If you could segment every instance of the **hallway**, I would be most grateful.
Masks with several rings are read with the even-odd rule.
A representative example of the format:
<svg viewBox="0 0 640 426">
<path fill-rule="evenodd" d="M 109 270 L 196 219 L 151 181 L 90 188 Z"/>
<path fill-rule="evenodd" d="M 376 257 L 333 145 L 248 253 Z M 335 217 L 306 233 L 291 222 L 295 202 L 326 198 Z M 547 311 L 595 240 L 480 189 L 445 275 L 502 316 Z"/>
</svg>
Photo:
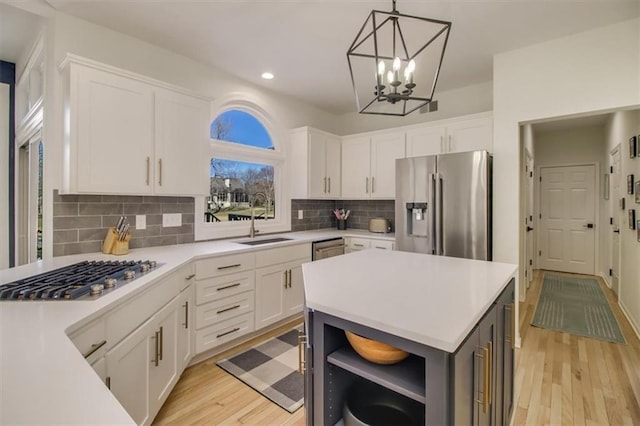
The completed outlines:
<svg viewBox="0 0 640 426">
<path fill-rule="evenodd" d="M 526 300 L 520 304 L 520 329 L 522 340 L 522 347 L 516 351 L 514 425 L 572 425 L 627 425 L 640 424 L 640 342 L 615 301 L 612 291 L 605 286 L 601 278 L 597 278 L 611 304 L 628 344 L 623 345 L 586 338 L 534 327 L 530 325 L 541 288 L 544 272 L 536 269 L 533 282 L 527 293 Z"/>
</svg>

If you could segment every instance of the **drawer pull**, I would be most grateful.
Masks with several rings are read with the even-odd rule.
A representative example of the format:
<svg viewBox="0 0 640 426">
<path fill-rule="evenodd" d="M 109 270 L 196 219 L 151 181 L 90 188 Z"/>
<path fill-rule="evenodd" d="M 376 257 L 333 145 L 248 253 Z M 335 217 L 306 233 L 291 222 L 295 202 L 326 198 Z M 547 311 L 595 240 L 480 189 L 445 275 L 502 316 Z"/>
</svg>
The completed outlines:
<svg viewBox="0 0 640 426">
<path fill-rule="evenodd" d="M 217 288 L 216 291 L 220 291 L 225 290 L 231 288 L 240 286 L 242 284 L 239 282 L 237 283 L 236 283 L 222 287 Z"/>
<path fill-rule="evenodd" d="M 192 274 L 188 275 L 186 278 L 185 276 L 185 280 L 189 281 L 190 280 L 194 278 L 196 274 Z"/>
<path fill-rule="evenodd" d="M 219 314 L 230 311 L 236 309 L 240 308 L 240 305 L 234 305 L 234 306 L 217 311 L 217 314 Z"/>
<path fill-rule="evenodd" d="M 105 383 L 108 389 L 111 389 L 111 378 L 109 375 L 107 378 L 106 376 Z"/>
<path fill-rule="evenodd" d="M 224 333 L 218 334 L 216 337 L 218 338 L 231 334 L 240 330 L 241 329 L 237 327 L 233 329 Z"/>
<path fill-rule="evenodd" d="M 362 244 L 354 243 L 353 245 L 356 247 L 364 247 L 364 245 Z"/>
<path fill-rule="evenodd" d="M 101 341 L 101 342 L 94 344 L 91 345 L 91 349 L 85 354 L 82 356 L 86 359 L 96 352 L 97 351 L 107 343 L 107 341 L 105 340 Z"/>
<path fill-rule="evenodd" d="M 186 303 L 182 306 L 185 308 L 185 321 L 183 324 L 186 330 L 187 329 L 189 328 L 188 321 L 189 323 L 189 302 L 187 301 L 184 302 Z"/>
<path fill-rule="evenodd" d="M 224 270 L 239 267 L 242 265 L 240 264 L 235 264 L 231 265 L 223 266 L 216 268 L 219 270 Z"/>
<path fill-rule="evenodd" d="M 160 365 L 159 364 L 159 333 L 160 332 L 156 331 L 154 336 L 151 337 L 155 340 L 155 352 L 155 356 L 153 360 L 150 361 L 156 366 Z"/>
<path fill-rule="evenodd" d="M 163 360 L 163 328 L 161 325 L 159 332 L 159 337 L 160 335 L 159 342 L 159 360 Z"/>
<path fill-rule="evenodd" d="M 299 332 L 298 339 L 298 349 L 299 365 L 298 372 L 303 375 L 306 370 L 306 365 L 305 346 L 307 342 L 307 337 L 302 333 L 304 332 Z"/>
</svg>

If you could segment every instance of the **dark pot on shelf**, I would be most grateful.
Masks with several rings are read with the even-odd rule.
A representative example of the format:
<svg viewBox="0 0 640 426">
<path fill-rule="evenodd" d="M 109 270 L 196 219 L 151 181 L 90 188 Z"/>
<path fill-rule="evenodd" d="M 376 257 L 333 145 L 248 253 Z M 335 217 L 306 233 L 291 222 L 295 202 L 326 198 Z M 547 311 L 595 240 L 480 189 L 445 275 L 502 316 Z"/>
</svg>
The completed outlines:
<svg viewBox="0 0 640 426">
<path fill-rule="evenodd" d="M 346 230 L 347 228 L 347 221 L 346 219 L 342 220 L 338 219 L 337 222 L 337 229 L 340 230 Z"/>
</svg>

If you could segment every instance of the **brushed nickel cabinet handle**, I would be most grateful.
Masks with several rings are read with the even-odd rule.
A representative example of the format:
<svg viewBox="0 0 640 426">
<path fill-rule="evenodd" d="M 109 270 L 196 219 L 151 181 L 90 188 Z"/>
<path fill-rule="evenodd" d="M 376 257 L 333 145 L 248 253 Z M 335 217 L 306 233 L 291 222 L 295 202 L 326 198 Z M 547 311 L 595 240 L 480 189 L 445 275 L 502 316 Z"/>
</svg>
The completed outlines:
<svg viewBox="0 0 640 426">
<path fill-rule="evenodd" d="M 487 349 L 488 357 L 488 371 L 489 371 L 487 379 L 488 379 L 487 391 L 488 393 L 488 399 L 487 406 L 492 404 L 493 396 L 492 394 L 493 384 L 493 342 L 489 341 Z"/>
<path fill-rule="evenodd" d="M 292 286 L 292 270 L 290 269 L 288 270 L 288 274 L 289 280 L 288 278 L 289 284 L 289 288 L 293 287 Z"/>
<path fill-rule="evenodd" d="M 163 360 L 163 328 L 161 325 L 159 332 L 159 360 Z"/>
<path fill-rule="evenodd" d="M 186 278 L 185 276 L 185 280 L 189 281 L 189 280 L 193 279 L 196 275 L 197 274 L 192 274 L 188 275 Z"/>
<path fill-rule="evenodd" d="M 183 324 L 186 330 L 187 329 L 189 328 L 188 324 L 189 314 L 189 302 L 187 301 L 184 302 L 186 303 L 182 306 L 185 308 L 185 320 Z"/>
<path fill-rule="evenodd" d="M 152 338 L 155 340 L 155 356 L 153 360 L 151 362 L 156 366 L 160 365 L 159 364 L 159 333 L 157 330 Z"/>
<path fill-rule="evenodd" d="M 108 342 L 105 340 L 102 341 L 91 345 L 91 349 L 85 354 L 82 356 L 86 359 L 96 352 Z"/>
<path fill-rule="evenodd" d="M 146 185 L 148 186 L 150 183 L 150 157 L 146 157 Z"/>
<path fill-rule="evenodd" d="M 216 268 L 219 270 L 223 270 L 233 268 L 239 267 L 242 265 L 240 264 L 234 264 L 232 265 L 223 266 Z"/>
<path fill-rule="evenodd" d="M 364 245 L 362 244 L 356 243 L 352 244 L 356 247 L 364 247 Z"/>
<path fill-rule="evenodd" d="M 331 193 L 331 181 L 330 177 L 326 178 L 328 179 L 328 191 L 326 192 Z"/>
<path fill-rule="evenodd" d="M 371 180 L 371 193 L 373 194 L 375 191 L 375 177 L 372 177 Z"/>
<path fill-rule="evenodd" d="M 158 160 L 159 170 L 159 178 L 158 180 L 159 186 L 162 186 L 162 159 L 160 159 Z"/>
<path fill-rule="evenodd" d="M 242 284 L 239 282 L 237 283 L 236 283 L 222 287 L 216 289 L 216 291 L 220 291 L 231 288 L 240 286 Z"/>
<path fill-rule="evenodd" d="M 324 184 L 323 189 L 323 193 L 327 193 L 327 179 L 325 176 L 323 179 Z"/>
<path fill-rule="evenodd" d="M 220 310 L 217 311 L 217 314 L 219 314 L 233 310 L 240 308 L 240 305 L 234 305 L 234 306 Z"/>
<path fill-rule="evenodd" d="M 216 337 L 218 338 L 231 334 L 240 330 L 241 329 L 237 327 L 233 329 L 224 333 L 218 334 Z"/>
<path fill-rule="evenodd" d="M 366 177 L 365 187 L 365 191 L 368 195 L 369 191 L 369 179 L 370 178 Z"/>
</svg>

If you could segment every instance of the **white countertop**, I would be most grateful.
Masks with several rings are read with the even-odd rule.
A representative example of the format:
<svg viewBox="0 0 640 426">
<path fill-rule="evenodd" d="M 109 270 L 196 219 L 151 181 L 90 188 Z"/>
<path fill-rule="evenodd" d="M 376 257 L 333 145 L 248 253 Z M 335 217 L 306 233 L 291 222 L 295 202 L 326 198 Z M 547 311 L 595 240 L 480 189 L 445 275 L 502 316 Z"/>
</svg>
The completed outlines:
<svg viewBox="0 0 640 426">
<path fill-rule="evenodd" d="M 306 307 L 373 328 L 451 353 L 455 351 L 517 272 L 517 265 L 395 251 L 375 250 L 371 249 L 302 265 Z"/>
<path fill-rule="evenodd" d="M 338 231 L 333 229 L 277 234 L 293 239 L 287 242 L 250 246 L 235 243 L 243 238 L 131 250 L 127 256 L 116 256 L 97 253 L 60 257 L 0 271 L 0 285 L 26 277 L 85 260 L 155 260 L 164 265 L 126 285 L 93 301 L 0 301 L 0 424 L 132 424 L 133 420 L 104 385 L 67 336 L 68 331 L 77 329 L 91 319 L 117 306 L 119 302 L 152 286 L 165 275 L 195 259 L 233 253 L 254 251 L 344 236 L 353 236 L 379 239 L 394 240 L 394 234 L 375 234 L 359 230 Z M 257 238 L 270 238 L 275 235 L 265 235 Z"/>
</svg>

